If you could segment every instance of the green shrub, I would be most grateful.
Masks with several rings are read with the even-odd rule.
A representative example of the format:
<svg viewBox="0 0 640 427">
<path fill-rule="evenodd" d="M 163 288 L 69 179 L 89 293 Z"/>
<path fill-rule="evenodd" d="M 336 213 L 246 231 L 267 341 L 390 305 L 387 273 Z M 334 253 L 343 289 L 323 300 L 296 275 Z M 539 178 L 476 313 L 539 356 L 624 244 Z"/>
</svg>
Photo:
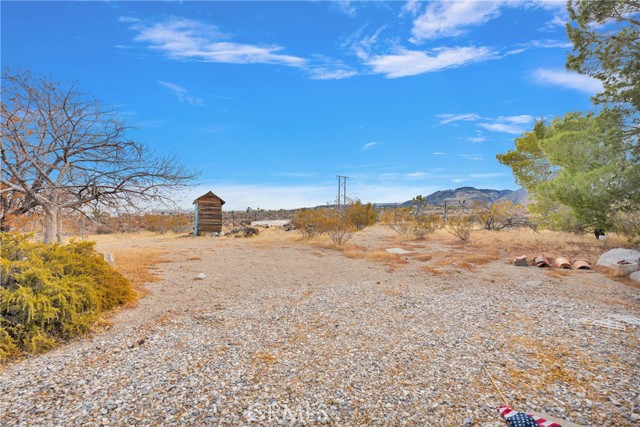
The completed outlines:
<svg viewBox="0 0 640 427">
<path fill-rule="evenodd" d="M 321 209 L 300 209 L 294 216 L 292 223 L 305 237 L 312 238 L 323 233 L 324 231 L 323 227 L 324 223 L 324 211 Z"/>
<path fill-rule="evenodd" d="M 358 230 L 362 230 L 368 226 L 374 225 L 376 221 L 376 211 L 371 203 L 364 204 L 359 200 L 356 199 L 353 203 L 349 204 L 346 208 L 346 220 Z"/>
<path fill-rule="evenodd" d="M 93 242 L 72 242 L 66 245 L 37 243 L 31 242 L 27 236 L 3 232 L 0 237 L 0 361 L 26 353 L 36 353 L 48 350 L 59 342 L 67 340 L 86 332 L 104 311 L 135 300 L 135 293 L 130 282 L 111 267 L 95 250 Z"/>
</svg>

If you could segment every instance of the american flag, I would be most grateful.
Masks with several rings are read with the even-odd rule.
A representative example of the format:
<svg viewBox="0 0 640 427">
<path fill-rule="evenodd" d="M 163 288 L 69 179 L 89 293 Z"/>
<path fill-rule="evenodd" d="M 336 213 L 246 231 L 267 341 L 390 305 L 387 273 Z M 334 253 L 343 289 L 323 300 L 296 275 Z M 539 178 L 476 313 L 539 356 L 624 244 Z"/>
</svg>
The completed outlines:
<svg viewBox="0 0 640 427">
<path fill-rule="evenodd" d="M 507 421 L 509 427 L 561 427 L 561 425 L 543 418 L 521 412 L 515 411 L 508 406 L 502 405 L 498 407 L 498 411 L 503 418 Z"/>
</svg>

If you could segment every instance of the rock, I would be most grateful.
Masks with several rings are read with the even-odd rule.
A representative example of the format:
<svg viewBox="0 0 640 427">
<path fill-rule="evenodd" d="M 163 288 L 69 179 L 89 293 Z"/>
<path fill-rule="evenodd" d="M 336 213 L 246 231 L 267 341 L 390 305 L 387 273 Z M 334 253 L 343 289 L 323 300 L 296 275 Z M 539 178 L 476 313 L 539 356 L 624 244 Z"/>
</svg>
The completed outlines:
<svg viewBox="0 0 640 427">
<path fill-rule="evenodd" d="M 629 262 L 638 263 L 640 260 L 640 251 L 633 250 L 631 249 L 617 248 L 608 251 L 601 255 L 596 264 L 600 266 L 610 267 L 620 261 L 625 260 Z"/>
<path fill-rule="evenodd" d="M 631 279 L 635 281 L 640 282 L 640 271 L 636 271 L 636 272 L 631 273 L 630 278 Z"/>
<path fill-rule="evenodd" d="M 104 260 L 111 265 L 115 265 L 115 259 L 112 253 L 108 252 L 104 252 L 103 255 Z"/>
<path fill-rule="evenodd" d="M 196 276 L 195 276 L 194 280 L 204 280 L 206 277 L 206 275 L 202 272 L 200 273 Z"/>
<path fill-rule="evenodd" d="M 526 255 L 522 255 L 514 258 L 513 263 L 516 266 L 521 266 L 525 267 L 528 266 L 527 256 Z"/>
</svg>

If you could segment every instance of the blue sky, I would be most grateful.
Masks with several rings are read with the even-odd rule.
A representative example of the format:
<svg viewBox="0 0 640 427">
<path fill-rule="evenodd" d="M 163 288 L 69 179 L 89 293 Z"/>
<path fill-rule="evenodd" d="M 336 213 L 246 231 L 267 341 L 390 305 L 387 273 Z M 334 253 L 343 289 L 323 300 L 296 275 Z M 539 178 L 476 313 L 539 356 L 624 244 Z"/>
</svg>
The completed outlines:
<svg viewBox="0 0 640 427">
<path fill-rule="evenodd" d="M 181 197 L 184 205 L 210 189 L 227 201 L 226 209 L 292 208 L 322 204 L 336 199 L 337 175 L 348 176 L 348 195 L 372 202 L 401 202 L 420 194 L 462 186 L 517 189 L 510 170 L 497 162 L 494 156 L 513 147 L 514 137 L 532 128 L 533 120 L 591 108 L 590 97 L 602 88 L 597 80 L 564 71 L 565 58 L 571 46 L 566 39 L 564 1 L 498 1 L 368 2 L 2 2 L 2 65 L 48 75 L 65 82 L 75 80 L 107 106 L 116 108 L 135 128 L 130 135 L 163 153 L 178 153 L 184 163 L 203 172 L 196 187 Z"/>
</svg>

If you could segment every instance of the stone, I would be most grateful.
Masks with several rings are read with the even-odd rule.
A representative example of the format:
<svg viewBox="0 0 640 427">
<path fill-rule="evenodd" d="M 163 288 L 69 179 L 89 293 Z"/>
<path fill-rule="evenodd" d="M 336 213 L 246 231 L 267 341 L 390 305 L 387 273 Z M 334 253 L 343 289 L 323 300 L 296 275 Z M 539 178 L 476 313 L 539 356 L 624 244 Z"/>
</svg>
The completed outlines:
<svg viewBox="0 0 640 427">
<path fill-rule="evenodd" d="M 515 257 L 513 262 L 514 264 L 514 266 L 521 266 L 525 267 L 528 266 L 528 263 L 526 255 L 522 255 L 522 256 Z"/>
<path fill-rule="evenodd" d="M 608 251 L 602 254 L 595 265 L 609 267 L 623 260 L 634 263 L 638 263 L 640 260 L 640 252 L 632 249 L 617 248 Z"/>
<path fill-rule="evenodd" d="M 636 271 L 636 272 L 631 273 L 629 277 L 630 277 L 630 279 L 635 281 L 640 282 L 640 271 Z"/>
<path fill-rule="evenodd" d="M 195 276 L 194 280 L 204 280 L 206 277 L 206 275 L 202 272 L 200 273 L 196 276 Z"/>
</svg>

